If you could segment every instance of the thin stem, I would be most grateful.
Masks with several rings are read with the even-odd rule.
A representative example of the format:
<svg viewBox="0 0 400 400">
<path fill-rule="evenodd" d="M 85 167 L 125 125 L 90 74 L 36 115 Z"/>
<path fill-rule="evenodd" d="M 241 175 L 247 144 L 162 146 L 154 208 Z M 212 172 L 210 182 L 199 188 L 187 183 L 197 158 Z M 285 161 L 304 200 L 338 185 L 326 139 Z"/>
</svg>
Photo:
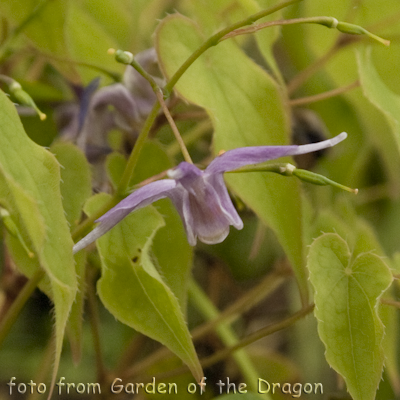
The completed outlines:
<svg viewBox="0 0 400 400">
<path fill-rule="evenodd" d="M 267 336 L 289 327 L 312 312 L 314 308 L 314 304 L 310 304 L 286 319 L 280 322 L 272 324 L 253 333 L 247 336 L 235 344 L 225 348 L 211 356 L 200 360 L 200 362 L 203 368 L 209 367 L 225 359 L 232 354 L 236 353 L 243 350 L 243 347 L 247 346 Z M 156 380 L 161 380 L 184 374 L 188 371 L 188 367 L 184 366 L 167 372 L 155 375 Z"/>
<path fill-rule="evenodd" d="M 341 87 L 328 91 L 315 95 L 289 100 L 289 105 L 293 107 L 312 103 L 324 100 L 340 95 L 360 86 L 359 80 L 358 80 L 348 85 Z"/>
<path fill-rule="evenodd" d="M 104 382 L 106 377 L 106 369 L 104 365 L 102 348 L 101 343 L 99 330 L 100 322 L 96 300 L 96 295 L 94 287 L 95 284 L 93 274 L 93 269 L 88 268 L 87 277 L 87 294 L 88 304 L 90 312 L 90 319 L 89 317 L 92 332 L 93 344 L 95 352 L 96 363 L 97 373 L 97 378 L 100 382 Z"/>
<path fill-rule="evenodd" d="M 278 323 L 274 323 L 259 330 L 247 336 L 241 340 L 237 343 L 229 347 L 225 348 L 211 356 L 201 360 L 201 364 L 203 368 L 208 367 L 224 359 L 231 354 L 267 336 L 291 326 L 299 320 L 307 315 L 312 312 L 314 308 L 314 304 L 310 304 L 294 314 L 290 317 Z"/>
<path fill-rule="evenodd" d="M 177 141 L 180 147 L 180 148 L 185 160 L 189 163 L 193 164 L 193 162 L 188 151 L 180 133 L 172 117 L 164 100 L 162 91 L 159 89 L 160 90 L 156 90 L 156 94 L 157 98 L 166 117 L 169 123 Z"/>
<path fill-rule="evenodd" d="M 12 304 L 4 318 L 0 324 L 0 346 L 1 346 L 10 330 L 17 319 L 20 313 L 26 302 L 30 297 L 45 274 L 45 271 L 39 268 L 35 273 L 30 279 L 24 286 L 17 297 Z"/>
<path fill-rule="evenodd" d="M 390 41 L 383 39 L 361 27 L 360 26 L 339 21 L 333 17 L 320 16 L 316 17 L 310 17 L 293 19 L 277 21 L 267 22 L 242 29 L 238 29 L 223 37 L 222 40 L 237 36 L 256 32 L 263 29 L 273 26 L 312 23 L 322 25 L 333 29 L 337 29 L 342 32 L 351 34 L 362 35 L 366 35 L 375 40 L 387 46 L 390 44 Z"/>
<path fill-rule="evenodd" d="M 221 30 L 212 36 L 195 51 L 188 58 L 174 74 L 164 88 L 166 93 L 170 93 L 177 82 L 190 66 L 208 49 L 218 44 L 223 37 L 231 32 L 244 26 L 249 25 L 262 18 L 278 11 L 295 3 L 302 1 L 303 0 L 288 0 L 277 5 L 261 11 L 250 16 Z"/>
<path fill-rule="evenodd" d="M 332 17 L 310 17 L 308 18 L 300 18 L 284 20 L 270 21 L 245 28 L 241 29 L 237 29 L 224 36 L 220 41 L 221 41 L 241 35 L 253 33 L 263 29 L 275 26 L 280 26 L 298 24 L 311 23 L 320 24 L 329 27 L 332 25 L 332 20 L 336 20 Z"/>
<path fill-rule="evenodd" d="M 287 91 L 289 96 L 296 91 L 300 87 L 312 76 L 324 66 L 337 52 L 341 47 L 338 40 L 324 55 L 308 66 L 297 74 L 287 85 Z"/>
<path fill-rule="evenodd" d="M 136 166 L 141 151 L 145 143 L 152 126 L 156 118 L 161 106 L 159 102 L 156 102 L 146 120 L 141 132 L 138 137 L 134 147 L 131 153 L 117 190 L 117 192 L 120 196 L 124 196 L 128 188 Z"/>
<path fill-rule="evenodd" d="M 224 29 L 212 36 L 191 55 L 181 66 L 175 73 L 164 87 L 164 94 L 168 95 L 180 78 L 195 60 L 209 48 L 218 44 L 219 39 L 231 31 L 241 27 L 252 23 L 261 18 L 302 0 L 289 0 L 268 9 L 255 14 Z M 156 118 L 161 106 L 158 101 L 153 107 L 145 122 L 145 123 L 132 151 L 117 190 L 117 192 L 120 196 L 124 195 L 128 187 L 141 151 L 145 143 L 151 128 Z"/>
<path fill-rule="evenodd" d="M 212 330 L 219 324 L 223 322 L 228 323 L 232 323 L 241 315 L 267 297 L 283 283 L 285 278 L 292 271 L 284 269 L 285 270 L 276 270 L 264 278 L 260 284 L 250 290 L 230 306 L 227 308 L 213 319 L 208 321 L 192 330 L 191 334 L 194 341 L 199 339 Z M 156 351 L 140 362 L 135 364 L 131 369 L 127 371 L 126 376 L 134 376 L 142 371 L 144 371 L 171 353 L 167 348 L 163 347 Z"/>
<path fill-rule="evenodd" d="M 274 271 L 263 279 L 261 283 L 246 293 L 239 299 L 220 313 L 213 319 L 198 327 L 191 331 L 193 341 L 200 338 L 212 330 L 221 323 L 232 323 L 244 313 L 249 310 L 261 301 L 266 298 L 274 291 L 285 281 L 286 273 L 285 271 Z"/>
<path fill-rule="evenodd" d="M 382 299 L 380 300 L 381 304 L 392 306 L 397 308 L 400 309 L 400 302 L 398 301 L 396 301 L 388 299 Z"/>
<path fill-rule="evenodd" d="M 199 312 L 208 320 L 217 318 L 219 314 L 218 310 L 194 280 L 189 281 L 189 297 Z M 258 391 L 256 384 L 258 376 L 258 373 L 246 352 L 242 349 L 234 353 L 233 356 L 245 379 L 247 380 L 249 388 L 254 391 Z M 232 328 L 226 323 L 220 323 L 215 329 L 223 343 L 227 346 L 233 346 L 237 344 L 238 340 Z"/>
<path fill-rule="evenodd" d="M 212 129 L 212 124 L 210 120 L 206 120 L 197 124 L 191 129 L 184 134 L 182 138 L 186 146 L 188 146 L 195 142 Z M 176 156 L 180 149 L 179 143 L 173 141 L 166 150 L 168 155 L 172 157 Z"/>
</svg>

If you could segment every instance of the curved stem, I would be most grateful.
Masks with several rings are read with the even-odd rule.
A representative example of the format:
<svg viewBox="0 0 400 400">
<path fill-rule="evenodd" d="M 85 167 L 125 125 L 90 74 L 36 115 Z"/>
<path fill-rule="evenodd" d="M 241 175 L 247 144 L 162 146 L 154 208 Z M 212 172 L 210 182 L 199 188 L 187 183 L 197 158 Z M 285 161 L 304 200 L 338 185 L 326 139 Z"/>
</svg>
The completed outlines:
<svg viewBox="0 0 400 400">
<path fill-rule="evenodd" d="M 188 58 L 174 74 L 164 88 L 166 93 L 170 93 L 173 88 L 180 78 L 193 63 L 208 49 L 218 44 L 223 37 L 231 32 L 244 26 L 249 25 L 262 18 L 302 0 L 288 0 L 277 5 L 261 11 L 250 16 L 221 30 L 212 36 L 205 42 L 194 52 Z"/>
<path fill-rule="evenodd" d="M 297 74 L 287 85 L 287 91 L 289 96 L 293 93 L 301 86 L 312 76 L 318 71 L 335 55 L 336 55 L 337 51 L 341 48 L 337 41 L 324 55 L 308 66 Z"/>
<path fill-rule="evenodd" d="M 220 313 L 214 318 L 197 327 L 190 332 L 194 341 L 201 338 L 206 334 L 213 330 L 219 324 L 223 322 L 228 323 L 232 323 L 241 315 L 267 297 L 283 283 L 287 275 L 291 274 L 291 270 L 287 269 L 282 270 L 277 270 L 268 275 L 256 286 L 246 293 L 230 306 Z M 150 355 L 143 360 L 136 364 L 126 372 L 126 376 L 134 376 L 152 366 L 171 353 L 165 346 Z"/>
<path fill-rule="evenodd" d="M 93 269 L 88 269 L 87 278 L 87 288 L 88 302 L 90 313 L 89 319 L 91 327 L 93 342 L 95 353 L 96 364 L 97 374 L 97 378 L 99 382 L 105 382 L 106 374 L 106 370 L 103 359 L 103 355 L 100 337 L 99 326 L 100 328 L 100 320 L 96 301 L 95 284 L 95 280 L 93 274 Z"/>
<path fill-rule="evenodd" d="M 267 336 L 286 328 L 292 326 L 296 322 L 307 315 L 312 312 L 314 308 L 314 304 L 310 304 L 294 314 L 290 317 L 278 323 L 275 323 L 265 327 L 247 336 L 235 344 L 229 347 L 225 348 L 211 356 L 205 359 L 201 360 L 201 364 L 203 368 L 207 367 L 216 363 L 224 359 L 231 354 Z"/>
<path fill-rule="evenodd" d="M 235 352 L 242 350 L 242 348 L 259 340 L 267 336 L 291 326 L 299 320 L 303 318 L 307 315 L 312 312 L 315 306 L 314 304 L 310 304 L 286 319 L 280 322 L 272 324 L 249 335 L 233 345 L 225 348 L 211 356 L 200 360 L 200 362 L 203 368 L 209 367 L 226 358 Z M 167 372 L 158 374 L 154 377 L 158 380 L 167 379 L 187 373 L 188 369 L 184 366 Z"/>
<path fill-rule="evenodd" d="M 30 279 L 24 286 L 17 297 L 12 304 L 4 318 L 0 324 L 0 347 L 17 319 L 22 309 L 26 302 L 30 297 L 45 274 L 45 270 L 39 269 Z"/>
<path fill-rule="evenodd" d="M 159 102 L 163 110 L 164 114 L 168 121 L 180 148 L 186 162 L 193 164 L 193 162 L 184 142 L 180 133 L 174 121 L 164 100 L 162 91 L 160 90 L 156 90 L 156 95 Z"/>
<path fill-rule="evenodd" d="M 299 106 L 316 102 L 331 98 L 339 95 L 349 91 L 360 86 L 360 82 L 358 80 L 348 85 L 341 87 L 328 91 L 315 95 L 294 99 L 289 100 L 289 105 L 293 107 L 295 106 Z"/>
<path fill-rule="evenodd" d="M 223 29 L 212 36 L 192 54 L 181 66 L 175 73 L 164 87 L 164 93 L 168 95 L 172 90 L 180 78 L 193 63 L 208 49 L 218 44 L 221 38 L 230 32 L 243 26 L 251 24 L 260 19 L 290 5 L 303 0 L 289 0 L 275 6 L 259 12 L 250 16 L 243 20 L 229 26 Z M 156 102 L 147 118 L 130 156 L 117 190 L 117 193 L 122 196 L 124 195 L 128 187 L 141 151 L 147 138 L 151 128 L 156 118 L 161 106 L 159 102 Z"/>
<path fill-rule="evenodd" d="M 132 151 L 129 158 L 123 174 L 121 180 L 117 189 L 117 193 L 121 196 L 125 195 L 134 172 L 141 151 L 145 143 L 152 126 L 156 118 L 161 106 L 158 102 L 156 102 L 147 118 L 140 134 L 139 135 Z"/>
<path fill-rule="evenodd" d="M 189 281 L 189 297 L 197 309 L 205 318 L 209 320 L 217 318 L 219 314 L 218 310 L 194 280 Z M 251 361 L 245 350 L 241 349 L 232 354 L 243 376 L 247 380 L 248 386 L 251 390 L 257 392 L 257 388 L 256 384 L 258 377 L 257 371 Z M 227 346 L 231 347 L 236 345 L 239 342 L 232 328 L 226 323 L 220 323 L 215 329 L 223 343 Z"/>
</svg>

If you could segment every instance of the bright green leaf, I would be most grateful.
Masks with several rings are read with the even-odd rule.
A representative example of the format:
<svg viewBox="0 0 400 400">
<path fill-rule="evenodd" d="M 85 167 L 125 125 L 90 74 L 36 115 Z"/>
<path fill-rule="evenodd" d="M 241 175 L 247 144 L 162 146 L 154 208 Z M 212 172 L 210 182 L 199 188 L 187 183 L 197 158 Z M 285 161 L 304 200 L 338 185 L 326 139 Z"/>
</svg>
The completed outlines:
<svg viewBox="0 0 400 400">
<path fill-rule="evenodd" d="M 127 162 L 126 158 L 121 153 L 117 152 L 113 152 L 107 156 L 106 161 L 106 165 L 105 163 L 108 178 L 115 190 L 116 189 L 123 173 Z"/>
<path fill-rule="evenodd" d="M 318 329 L 319 335 L 326 348 L 326 358 L 330 365 L 344 377 L 348 389 L 354 400 L 373 400 L 381 378 L 384 359 L 382 344 L 384 333 L 384 327 L 378 315 L 378 302 L 384 291 L 388 288 L 392 281 L 392 276 L 389 269 L 379 256 L 371 253 L 363 253 L 353 258 L 345 241 L 336 234 L 327 233 L 321 236 L 312 243 L 308 259 L 308 265 L 310 272 L 310 278 L 315 290 L 315 315 L 318 320 Z"/>
<path fill-rule="evenodd" d="M 61 201 L 59 164 L 51 153 L 36 144 L 29 139 L 24 131 L 14 106 L 0 90 L 0 202 L 10 214 L 13 221 L 30 250 L 34 253 L 34 257 L 28 257 L 25 248 L 18 254 L 28 259 L 27 263 L 17 261 L 21 259 L 11 250 L 12 255 L 18 266 L 28 277 L 42 268 L 46 271 L 48 292 L 55 306 L 55 321 L 56 347 L 53 377 L 53 384 L 56 375 L 62 347 L 64 332 L 67 320 L 76 292 L 76 280 L 74 264 L 72 253 L 72 242 Z"/>
<path fill-rule="evenodd" d="M 51 147 L 51 151 L 56 157 L 61 167 L 61 192 L 63 204 L 67 220 L 71 228 L 78 224 L 81 216 L 81 212 L 84 202 L 88 199 L 91 194 L 91 174 L 90 167 L 85 156 L 80 149 L 71 143 L 63 143 L 59 142 Z"/>
<path fill-rule="evenodd" d="M 120 64 L 116 63 L 114 58 L 106 53 L 109 48 L 118 48 L 118 44 L 116 41 L 90 13 L 82 8 L 80 2 L 71 1 L 69 5 L 69 11 L 66 23 L 66 31 L 68 36 L 69 48 L 71 56 L 74 60 L 84 62 L 104 68 L 111 71 L 122 72 L 125 68 Z M 94 69 L 83 67 L 77 67 L 86 84 L 99 75 L 98 71 Z"/>
<path fill-rule="evenodd" d="M 163 277 L 165 282 L 179 300 L 182 310 L 186 310 L 187 284 L 192 263 L 193 249 L 188 243 L 182 222 L 178 213 L 170 201 L 167 199 L 156 202 L 156 207 L 163 216 L 165 220 L 165 226 L 158 230 L 154 238 L 153 244 L 154 260 L 157 264 L 157 267 Z M 135 169 L 135 173 L 130 185 L 132 186 L 139 183 L 172 167 L 172 164 L 164 150 L 156 141 L 149 141 L 144 146 L 141 152 L 137 165 Z M 114 152 L 107 157 L 107 172 L 112 184 L 116 187 L 122 175 L 127 160 L 121 154 Z"/>
<path fill-rule="evenodd" d="M 72 306 L 68 321 L 67 327 L 66 329 L 70 344 L 73 362 L 76 366 L 81 361 L 83 345 L 83 333 L 82 329 L 84 305 L 86 294 L 86 252 L 82 251 L 74 255 L 75 265 L 78 284 L 78 289 L 75 300 Z"/>
<path fill-rule="evenodd" d="M 68 49 L 65 31 L 64 32 L 69 0 L 59 0 L 55 1 L 49 0 L 26 0 L 23 5 L 12 0 L 5 0 L 0 3 L 0 9 L 9 19 L 15 23 L 17 27 L 27 19 L 33 16 L 22 32 L 32 41 L 39 50 L 61 57 L 68 57 Z M 74 68 L 71 64 L 50 60 L 50 61 L 71 80 L 76 82 L 79 81 L 79 76 Z M 40 12 L 35 12 L 35 10 L 40 10 Z"/>
<path fill-rule="evenodd" d="M 165 224 L 161 216 L 153 207 L 147 207 L 131 214 L 105 235 L 98 239 L 97 243 L 103 266 L 102 276 L 98 283 L 97 289 L 102 302 L 111 313 L 123 323 L 152 338 L 164 344 L 187 364 L 196 379 L 201 379 L 202 371 L 182 312 L 177 299 L 169 288 L 164 282 L 153 263 L 151 251 L 152 243 L 156 231 Z M 86 207 L 90 214 L 108 197 L 103 194 L 92 199 Z"/>
<path fill-rule="evenodd" d="M 400 154 L 400 96 L 391 91 L 382 80 L 375 68 L 371 56 L 371 47 L 365 47 L 360 49 L 357 53 L 358 66 L 361 84 L 364 94 L 368 99 L 385 117 L 391 129 L 390 133 L 393 137 L 397 146 L 398 153 Z"/>
<path fill-rule="evenodd" d="M 271 77 L 252 61 L 231 41 L 225 41 L 215 47 L 210 49 L 188 69 L 176 86 L 180 94 L 188 100 L 205 108 L 211 117 L 215 128 L 214 149 L 216 153 L 233 148 L 253 145 L 284 144 L 288 143 L 289 129 L 288 116 L 279 90 Z M 294 180 L 266 173 L 238 174 L 226 178 L 229 185 L 260 218 L 274 229 L 291 262 L 304 298 L 307 292 L 306 274 L 303 259 L 303 246 L 301 222 L 301 201 L 298 183 Z M 169 78 L 197 47 L 204 41 L 193 22 L 181 16 L 173 15 L 163 20 L 157 32 L 156 45 L 161 62 L 161 67 Z"/>
</svg>

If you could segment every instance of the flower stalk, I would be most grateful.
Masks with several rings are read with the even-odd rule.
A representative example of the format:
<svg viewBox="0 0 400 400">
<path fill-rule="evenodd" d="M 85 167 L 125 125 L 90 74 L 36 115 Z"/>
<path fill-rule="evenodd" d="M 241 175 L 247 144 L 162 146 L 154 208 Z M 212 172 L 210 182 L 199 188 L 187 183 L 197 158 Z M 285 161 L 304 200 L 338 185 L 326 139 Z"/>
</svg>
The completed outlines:
<svg viewBox="0 0 400 400">
<path fill-rule="evenodd" d="M 300 169 L 289 163 L 277 163 L 275 164 L 267 164 L 253 165 L 245 166 L 235 170 L 228 172 L 232 173 L 255 172 L 270 172 L 279 174 L 285 176 L 294 176 L 305 182 L 321 186 L 325 186 L 329 185 L 337 188 L 351 193 L 358 194 L 358 189 L 350 188 L 332 180 L 322 175 L 312 172 L 308 170 Z"/>
<path fill-rule="evenodd" d="M 263 29 L 275 26 L 289 25 L 310 23 L 322 25 L 332 29 L 336 29 L 340 32 L 355 35 L 365 35 L 387 46 L 390 46 L 390 41 L 382 38 L 357 25 L 339 21 L 333 17 L 320 16 L 322 17 L 318 17 L 300 18 L 275 21 L 270 21 L 241 29 L 237 29 L 227 34 L 219 40 L 222 41 L 237 36 L 256 32 Z"/>
</svg>

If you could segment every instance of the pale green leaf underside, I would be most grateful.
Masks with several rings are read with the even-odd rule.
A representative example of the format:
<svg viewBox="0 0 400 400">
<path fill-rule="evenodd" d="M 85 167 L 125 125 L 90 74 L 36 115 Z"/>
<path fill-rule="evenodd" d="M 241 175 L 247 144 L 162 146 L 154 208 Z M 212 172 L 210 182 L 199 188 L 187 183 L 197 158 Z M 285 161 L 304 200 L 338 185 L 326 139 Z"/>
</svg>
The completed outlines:
<svg viewBox="0 0 400 400">
<path fill-rule="evenodd" d="M 400 96 L 389 89 L 382 80 L 374 66 L 371 55 L 371 46 L 358 49 L 357 54 L 358 68 L 361 85 L 364 94 L 371 103 L 381 111 L 387 120 L 392 130 L 392 134 L 397 144 L 398 151 L 400 154 Z"/>
<path fill-rule="evenodd" d="M 27 257 L 26 250 L 21 246 L 18 254 L 12 254 L 18 266 L 29 277 L 40 268 L 43 268 L 50 283 L 48 293 L 54 302 L 55 310 L 56 356 L 53 380 L 56 373 L 61 352 L 65 326 L 76 292 L 76 280 L 74 264 L 72 253 L 72 242 L 62 206 L 60 190 L 60 174 L 58 162 L 50 152 L 32 142 L 25 133 L 14 106 L 7 98 L 4 93 L 0 90 L 0 203 L 7 208 L 24 241 L 33 255 L 26 264 L 17 262 Z"/>
<path fill-rule="evenodd" d="M 373 400 L 381 378 L 384 359 L 382 344 L 384 329 L 377 312 L 378 299 L 388 287 L 392 280 L 392 276 L 388 268 L 379 256 L 371 253 L 363 253 L 352 259 L 347 243 L 339 236 L 333 233 L 323 235 L 314 241 L 310 249 L 308 260 L 311 282 L 315 290 L 315 315 L 318 320 L 318 332 L 326 348 L 326 357 L 329 364 L 343 376 L 346 382 L 348 390 L 355 400 Z"/>
<path fill-rule="evenodd" d="M 196 379 L 200 379 L 203 374 L 182 312 L 177 299 L 171 290 L 164 282 L 153 263 L 151 249 L 153 238 L 158 229 L 164 226 L 164 220 L 152 205 L 131 214 L 98 240 L 97 244 L 103 265 L 102 275 L 97 287 L 100 298 L 108 310 L 120 321 L 142 333 L 164 344 L 188 365 Z M 106 199 L 105 194 L 91 200 L 86 209 L 91 213 Z"/>
<path fill-rule="evenodd" d="M 63 206 L 65 211 L 67 220 L 71 229 L 78 224 L 81 216 L 81 211 L 84 203 L 91 194 L 92 189 L 91 184 L 91 174 L 90 167 L 84 154 L 79 148 L 71 143 L 64 143 L 60 142 L 53 145 L 50 150 L 56 157 L 61 166 L 61 190 Z"/>
<path fill-rule="evenodd" d="M 280 92 L 271 77 L 242 52 L 232 41 L 225 41 L 215 47 L 207 50 L 187 71 L 179 81 L 176 87 L 180 94 L 188 100 L 205 108 L 209 114 L 214 126 L 214 152 L 240 147 L 258 145 L 287 144 L 289 130 L 287 114 Z M 303 260 L 303 242 L 302 238 L 300 197 L 298 184 L 294 180 L 263 173 L 251 173 L 225 177 L 230 186 L 243 200 L 246 204 L 254 210 L 263 221 L 274 229 L 292 264 L 304 297 L 307 291 L 306 276 Z M 180 66 L 204 41 L 193 22 L 179 15 L 174 15 L 162 20 L 156 35 L 156 46 L 161 62 L 161 66 L 166 76 L 170 77 Z"/>
</svg>

